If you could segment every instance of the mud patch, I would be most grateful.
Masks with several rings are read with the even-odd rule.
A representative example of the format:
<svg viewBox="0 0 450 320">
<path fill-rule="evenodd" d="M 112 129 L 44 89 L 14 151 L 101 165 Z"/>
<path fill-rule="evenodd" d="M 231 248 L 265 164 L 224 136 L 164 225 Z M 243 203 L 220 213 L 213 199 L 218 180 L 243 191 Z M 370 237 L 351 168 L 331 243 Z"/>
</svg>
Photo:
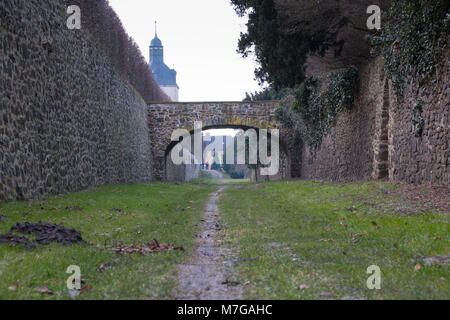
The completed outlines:
<svg viewBox="0 0 450 320">
<path fill-rule="evenodd" d="M 0 234 L 0 243 L 6 244 L 21 245 L 28 249 L 32 249 L 36 247 L 36 245 L 31 242 L 28 238 L 15 235 L 13 234 L 9 233 L 7 234 Z"/>
<path fill-rule="evenodd" d="M 204 215 L 202 229 L 196 241 L 196 247 L 192 257 L 188 263 L 180 265 L 178 273 L 179 281 L 179 294 L 176 299 L 189 300 L 230 300 L 241 299 L 242 289 L 239 283 L 233 280 L 234 276 L 232 263 L 222 263 L 223 260 L 229 260 L 231 254 L 229 250 L 219 245 L 216 239 L 217 233 L 221 226 L 217 204 L 220 194 L 226 187 L 221 187 L 217 192 L 212 194 L 207 205 Z"/>
<path fill-rule="evenodd" d="M 55 242 L 67 245 L 78 243 L 85 243 L 80 232 L 74 229 L 70 229 L 54 224 L 42 222 L 34 223 L 24 222 L 26 223 L 18 223 L 14 226 L 12 226 L 9 233 L 0 235 L 0 243 L 19 245 L 22 244 L 27 248 L 33 248 L 37 245 L 46 245 Z M 15 235 L 14 233 L 18 233 L 26 235 L 33 235 L 36 237 L 31 240 L 29 238 Z"/>
</svg>

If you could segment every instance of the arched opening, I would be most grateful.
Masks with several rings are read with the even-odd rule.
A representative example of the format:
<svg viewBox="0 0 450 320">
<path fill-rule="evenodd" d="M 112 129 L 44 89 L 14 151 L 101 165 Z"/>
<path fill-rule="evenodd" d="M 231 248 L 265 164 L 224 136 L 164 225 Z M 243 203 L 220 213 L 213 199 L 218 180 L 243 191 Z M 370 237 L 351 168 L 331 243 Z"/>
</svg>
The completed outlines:
<svg viewBox="0 0 450 320">
<path fill-rule="evenodd" d="M 268 140 L 267 150 L 259 150 L 260 140 L 265 138 L 259 128 L 242 125 L 209 125 L 201 128 L 201 149 L 200 156 L 193 156 L 191 164 L 174 164 L 172 152 L 177 157 L 182 157 L 183 152 L 179 151 L 188 145 L 192 154 L 196 151 L 195 131 L 191 130 L 186 138 L 191 142 L 183 142 L 183 137 L 178 141 L 171 141 L 165 150 L 164 181 L 188 181 L 198 178 L 207 171 L 217 171 L 229 179 L 248 179 L 254 181 L 270 181 L 290 178 L 290 163 L 286 146 L 283 140 L 271 136 L 271 130 L 267 130 L 267 139 L 260 141 L 264 144 Z M 267 166 L 267 159 L 264 164 L 264 151 L 266 151 L 267 157 L 273 160 Z M 257 155 L 256 163 L 251 161 L 255 159 L 250 156 L 254 151 Z M 278 148 L 271 147 L 272 141 L 277 141 Z M 242 153 L 244 153 L 244 164 L 242 160 Z M 256 139 L 251 139 L 254 132 Z M 249 146 L 253 144 L 253 150 Z M 195 164 L 194 158 L 198 158 Z M 266 174 L 261 173 L 266 170 Z M 272 149 L 275 151 L 272 155 Z"/>
</svg>

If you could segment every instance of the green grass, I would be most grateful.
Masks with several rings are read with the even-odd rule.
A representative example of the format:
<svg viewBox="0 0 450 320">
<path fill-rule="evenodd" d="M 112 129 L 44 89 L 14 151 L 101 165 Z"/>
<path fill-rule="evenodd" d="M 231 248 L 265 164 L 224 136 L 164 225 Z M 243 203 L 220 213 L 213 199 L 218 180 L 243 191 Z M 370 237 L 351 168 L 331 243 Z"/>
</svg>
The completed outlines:
<svg viewBox="0 0 450 320">
<path fill-rule="evenodd" d="M 420 256 L 446 255 L 450 253 L 449 212 L 426 212 L 422 214 L 414 214 L 414 204 L 408 203 L 399 197 L 393 198 L 388 194 L 396 187 L 392 184 L 379 182 L 340 184 L 299 181 L 295 182 L 275 182 L 252 185 L 229 186 L 221 198 L 220 207 L 222 218 L 226 226 L 221 236 L 227 245 L 234 248 L 237 258 L 252 258 L 256 260 L 237 263 L 235 268 L 239 282 L 245 283 L 244 298 L 255 299 L 318 299 L 327 297 L 336 299 L 345 298 L 385 299 L 450 299 L 449 267 L 442 265 L 427 266 L 418 260 Z M 366 270 L 371 265 L 380 266 L 382 274 L 380 290 L 369 290 L 366 285 L 367 277 Z M 407 208 L 406 214 L 398 213 L 399 206 Z M 419 261 L 421 269 L 415 272 L 414 268 Z M 305 284 L 308 288 L 298 289 Z"/>
<path fill-rule="evenodd" d="M 91 244 L 66 246 L 59 244 L 53 244 L 33 250 L 27 250 L 20 246 L 0 245 L 0 299 L 69 299 L 65 282 L 70 275 L 65 273 L 68 266 L 77 265 L 81 268 L 82 278 L 92 289 L 75 299 L 165 299 L 175 297 L 177 284 L 176 273 L 177 265 L 189 256 L 194 243 L 194 236 L 208 195 L 216 187 L 203 185 L 159 183 L 122 186 L 107 186 L 83 192 L 72 193 L 60 196 L 52 196 L 43 201 L 29 201 L 0 203 L 0 214 L 7 217 L 0 225 L 0 233 L 5 233 L 17 222 L 33 222 L 42 221 L 60 224 L 81 231 L 83 238 Z M 186 252 L 173 251 L 143 256 L 136 254 L 118 256 L 110 250 L 104 248 L 104 244 L 113 244 L 116 240 L 128 244 L 147 243 L 155 237 L 160 242 L 186 247 Z M 34 289 L 43 285 L 53 291 L 55 295 L 44 295 Z M 102 272 L 98 272 L 99 265 L 113 262 L 114 266 Z M 21 281 L 15 292 L 7 289 L 16 280 Z M 130 214 L 123 217 L 111 208 L 119 208 Z M 66 207 L 81 207 L 81 211 L 67 210 Z"/>
</svg>

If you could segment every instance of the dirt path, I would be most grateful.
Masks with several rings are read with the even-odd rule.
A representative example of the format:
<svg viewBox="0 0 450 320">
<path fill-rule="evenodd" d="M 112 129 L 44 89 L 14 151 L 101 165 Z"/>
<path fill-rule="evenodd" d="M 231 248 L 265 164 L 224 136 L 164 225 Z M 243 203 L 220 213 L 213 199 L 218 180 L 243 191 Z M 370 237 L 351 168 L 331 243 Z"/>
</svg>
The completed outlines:
<svg viewBox="0 0 450 320">
<path fill-rule="evenodd" d="M 241 287 L 237 285 L 230 280 L 232 276 L 232 264 L 223 263 L 224 258 L 226 259 L 230 258 L 230 251 L 220 246 L 217 241 L 216 237 L 220 224 L 219 213 L 217 204 L 220 194 L 226 187 L 221 187 L 219 190 L 211 195 L 204 213 L 202 229 L 197 238 L 195 251 L 188 264 L 183 264 L 179 266 L 179 294 L 177 299 L 196 300 L 224 300 L 241 299 Z"/>
</svg>

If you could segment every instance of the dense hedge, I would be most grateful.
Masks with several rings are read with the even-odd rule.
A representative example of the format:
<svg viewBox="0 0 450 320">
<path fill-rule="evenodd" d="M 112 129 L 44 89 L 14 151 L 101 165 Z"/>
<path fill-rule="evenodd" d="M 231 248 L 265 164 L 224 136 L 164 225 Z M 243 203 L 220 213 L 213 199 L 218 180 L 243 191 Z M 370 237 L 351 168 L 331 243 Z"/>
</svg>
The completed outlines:
<svg viewBox="0 0 450 320">
<path fill-rule="evenodd" d="M 97 42 L 99 46 L 109 58 L 117 72 L 123 76 L 140 94 L 146 102 L 157 101 L 171 101 L 162 91 L 159 87 L 150 70 L 148 64 L 133 39 L 126 33 L 118 16 L 110 6 L 107 0 L 74 0 L 66 2 L 70 5 L 80 5 L 82 16 L 82 25 L 87 27 Z"/>
</svg>

